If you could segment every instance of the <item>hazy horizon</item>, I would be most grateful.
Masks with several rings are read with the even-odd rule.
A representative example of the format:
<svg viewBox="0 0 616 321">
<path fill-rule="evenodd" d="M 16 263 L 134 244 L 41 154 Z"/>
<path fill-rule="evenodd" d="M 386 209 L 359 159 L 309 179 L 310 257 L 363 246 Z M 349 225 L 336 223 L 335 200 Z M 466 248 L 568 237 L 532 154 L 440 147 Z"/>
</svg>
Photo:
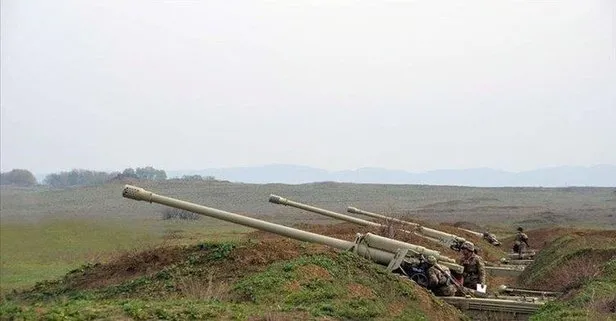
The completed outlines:
<svg viewBox="0 0 616 321">
<path fill-rule="evenodd" d="M 401 171 L 418 174 L 441 171 L 457 171 L 480 170 L 490 170 L 511 173 L 519 173 L 544 170 L 568 168 L 585 168 L 587 169 L 601 167 L 616 167 L 616 164 L 597 164 L 585 166 L 573 165 L 548 166 L 516 171 L 496 168 L 486 167 L 450 168 L 440 168 L 418 171 L 409 170 L 397 168 L 390 168 L 375 166 L 369 166 L 354 168 L 330 169 L 301 164 L 270 163 L 272 164 L 257 164 L 245 166 L 227 166 L 215 167 L 193 168 L 155 168 L 160 170 L 164 170 L 169 176 L 169 172 L 174 173 L 185 173 L 197 172 L 207 170 L 247 169 L 257 168 L 278 167 L 288 167 L 307 168 L 321 170 L 329 172 L 356 171 L 371 169 L 377 169 L 391 171 Z M 6 172 L 15 169 L 25 169 L 31 171 L 38 179 L 50 174 L 65 172 L 69 172 L 73 170 L 85 170 L 98 171 L 110 173 L 116 172 L 120 172 L 127 168 L 143 168 L 153 165 L 147 164 L 142 164 L 118 168 L 87 168 L 83 167 L 63 168 L 47 172 L 35 171 L 27 168 L 17 167 L 5 170 L 3 168 L 2 172 Z"/>
<path fill-rule="evenodd" d="M 320 168 L 290 164 L 269 164 L 261 166 L 191 169 L 170 169 L 158 168 L 158 170 L 164 170 L 168 179 L 197 175 L 204 177 L 213 177 L 220 180 L 238 183 L 259 184 L 279 183 L 284 184 L 302 184 L 320 182 L 332 182 L 366 184 L 384 184 L 441 185 L 483 187 L 616 187 L 616 165 L 602 164 L 587 167 L 571 166 L 540 168 L 527 171 L 514 172 L 488 168 L 448 169 L 441 169 L 430 171 L 416 172 L 393 169 L 371 167 L 333 171 Z M 33 173 L 39 183 L 44 183 L 47 175 L 56 173 Z M 105 170 L 109 173 L 120 172 L 124 169 Z"/>
<path fill-rule="evenodd" d="M 553 167 L 616 164 L 616 2 L 608 0 L 545 2 L 522 1 L 441 1 L 435 2 L 301 1 L 297 2 L 221 1 L 193 2 L 31 0 L 1 2 L 1 58 L 0 171 L 22 168 L 38 173 L 53 173 L 77 168 L 106 171 L 148 166 L 168 170 L 179 170 L 261 166 L 271 164 L 295 164 L 334 171 L 373 167 L 418 172 L 442 169 L 488 168 L 516 172 Z"/>
</svg>

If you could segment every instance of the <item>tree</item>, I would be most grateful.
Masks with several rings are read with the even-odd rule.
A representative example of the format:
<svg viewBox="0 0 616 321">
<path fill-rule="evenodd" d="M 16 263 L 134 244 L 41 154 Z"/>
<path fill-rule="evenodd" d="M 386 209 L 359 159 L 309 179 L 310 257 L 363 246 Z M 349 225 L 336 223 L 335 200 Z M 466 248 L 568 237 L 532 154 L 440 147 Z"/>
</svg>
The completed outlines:
<svg viewBox="0 0 616 321">
<path fill-rule="evenodd" d="M 148 167 L 139 168 L 139 167 L 135 169 L 135 173 L 137 177 L 137 178 L 141 179 L 150 180 L 166 180 L 167 178 L 166 172 L 163 170 L 158 170 L 154 168 L 151 166 L 146 166 Z"/>
<path fill-rule="evenodd" d="M 94 171 L 79 169 L 74 169 L 69 172 L 61 172 L 47 175 L 44 180 L 44 183 L 53 187 L 85 186 L 103 184 L 113 177 L 118 175 L 118 173 L 111 173 Z"/>
<path fill-rule="evenodd" d="M 138 178 L 134 169 L 132 168 L 127 168 L 121 173 L 122 177 L 127 178 Z"/>
<path fill-rule="evenodd" d="M 29 171 L 24 169 L 14 169 L 10 171 L 0 174 L 0 185 L 9 185 L 22 186 L 27 187 L 37 185 L 37 181 L 33 174 Z"/>
</svg>

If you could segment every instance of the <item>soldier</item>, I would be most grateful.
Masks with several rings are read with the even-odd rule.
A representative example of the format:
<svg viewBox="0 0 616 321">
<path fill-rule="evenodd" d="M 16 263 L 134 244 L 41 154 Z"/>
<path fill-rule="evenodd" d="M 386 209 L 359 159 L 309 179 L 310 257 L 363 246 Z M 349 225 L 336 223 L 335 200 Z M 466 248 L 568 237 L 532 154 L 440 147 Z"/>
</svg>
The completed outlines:
<svg viewBox="0 0 616 321">
<path fill-rule="evenodd" d="M 458 263 L 464 267 L 463 276 L 463 283 L 464 287 L 476 290 L 478 284 L 486 285 L 486 278 L 485 267 L 484 262 L 482 258 L 474 252 L 475 249 L 473 244 L 469 242 L 464 242 L 461 247 L 462 256 Z"/>
<path fill-rule="evenodd" d="M 528 247 L 529 247 L 528 241 L 528 237 L 524 232 L 523 234 L 523 229 L 522 227 L 518 227 L 516 236 L 513 248 L 513 252 L 517 253 L 521 256 L 526 249 Z"/>
<path fill-rule="evenodd" d="M 437 262 L 437 259 L 433 256 L 429 255 L 427 259 L 427 262 L 430 266 L 427 272 L 428 278 L 428 289 L 432 291 L 436 296 L 453 296 L 456 292 L 456 288 L 453 282 L 447 274 L 446 268 L 441 267 Z"/>
</svg>

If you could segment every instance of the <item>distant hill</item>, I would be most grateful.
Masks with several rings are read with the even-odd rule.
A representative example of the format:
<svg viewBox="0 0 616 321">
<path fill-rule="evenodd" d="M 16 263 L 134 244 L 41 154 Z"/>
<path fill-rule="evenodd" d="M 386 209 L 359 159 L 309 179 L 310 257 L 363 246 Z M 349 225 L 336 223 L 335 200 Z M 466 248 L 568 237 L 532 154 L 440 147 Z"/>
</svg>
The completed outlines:
<svg viewBox="0 0 616 321">
<path fill-rule="evenodd" d="M 297 165 L 286 165 L 270 165 L 250 167 L 241 167 L 195 170 L 189 170 L 167 171 L 168 177 L 180 177 L 184 175 L 192 175 L 213 176 L 219 179 L 235 182 L 254 183 L 258 184 L 271 183 L 297 184 L 328 181 L 358 183 L 406 184 L 448 185 L 486 187 L 521 186 L 561 187 L 572 186 L 590 186 L 611 187 L 616 186 L 616 165 L 598 165 L 589 167 L 571 166 L 554 167 L 520 172 L 510 172 L 486 168 L 480 168 L 456 170 L 437 170 L 418 173 L 380 168 L 362 168 L 355 170 L 333 171 Z"/>
</svg>

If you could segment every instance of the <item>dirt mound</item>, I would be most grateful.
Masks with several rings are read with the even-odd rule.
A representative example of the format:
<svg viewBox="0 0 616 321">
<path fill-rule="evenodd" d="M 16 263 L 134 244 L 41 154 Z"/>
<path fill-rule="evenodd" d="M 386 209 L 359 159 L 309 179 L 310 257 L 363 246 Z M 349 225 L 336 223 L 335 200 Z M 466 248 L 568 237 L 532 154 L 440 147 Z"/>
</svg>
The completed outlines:
<svg viewBox="0 0 616 321">
<path fill-rule="evenodd" d="M 157 272 L 168 266 L 182 260 L 192 250 L 188 248 L 163 247 L 151 248 L 140 252 L 134 251 L 124 252 L 108 264 L 100 264 L 86 265 L 74 270 L 70 271 L 65 279 L 68 286 L 75 289 L 88 289 L 101 287 L 112 284 L 117 284 L 133 278 Z"/>
<path fill-rule="evenodd" d="M 390 273 L 384 273 L 382 268 L 363 259 L 350 252 L 330 253 L 303 256 L 296 259 L 274 263 L 261 272 L 253 274 L 238 281 L 234 288 L 237 301 L 260 305 L 276 305 L 284 310 L 291 307 L 309 311 L 313 317 L 324 316 L 336 319 L 372 319 L 395 320 L 411 315 L 415 316 L 419 319 L 450 320 L 458 320 L 462 317 L 456 309 L 446 305 L 409 280 Z"/>
<path fill-rule="evenodd" d="M 540 250 L 549 245 L 558 238 L 567 235 L 577 237 L 581 237 L 588 235 L 592 238 L 599 237 L 616 238 L 616 231 L 610 230 L 593 230 L 574 228 L 551 227 L 553 228 L 542 228 L 523 231 L 529 236 L 529 243 L 532 249 Z M 512 235 L 502 240 L 505 249 L 511 249 L 515 240 L 515 236 L 512 232 Z"/>
<path fill-rule="evenodd" d="M 192 246 L 168 246 L 148 249 L 141 252 L 125 252 L 108 263 L 87 265 L 70 272 L 60 280 L 39 283 L 32 289 L 12 295 L 8 300 L 18 306 L 31 305 L 37 308 L 32 312 L 42 319 L 60 311 L 78 315 L 77 309 L 83 310 L 84 298 L 96 306 L 97 315 L 114 318 L 157 319 L 166 316 L 214 319 L 245 319 L 250 314 L 250 320 L 293 320 L 298 318 L 311 319 L 368 319 L 395 320 L 412 315 L 425 319 L 460 320 L 463 316 L 454 308 L 444 304 L 426 291 L 409 280 L 384 271 L 383 267 L 373 263 L 350 252 L 338 251 L 325 246 L 302 242 L 258 232 L 240 243 L 204 243 Z M 344 226 L 333 227 L 305 227 L 324 234 L 354 236 L 356 227 Z"/>
<path fill-rule="evenodd" d="M 287 260 L 298 257 L 302 255 L 329 252 L 335 251 L 325 246 L 314 244 L 307 244 L 279 236 L 269 238 L 253 242 L 250 244 L 242 245 L 230 253 L 229 257 L 234 263 L 233 265 L 245 270 L 260 270 L 261 268 L 278 261 Z"/>
<path fill-rule="evenodd" d="M 453 224 L 451 224 L 455 227 L 457 227 L 479 232 L 483 231 L 483 228 L 480 226 L 476 224 L 471 222 L 460 221 Z"/>
<path fill-rule="evenodd" d="M 377 228 L 373 228 L 345 222 L 345 223 L 334 224 L 328 225 L 321 225 L 303 224 L 297 225 L 297 228 L 311 232 L 319 234 L 337 238 L 351 241 L 354 240 L 357 233 L 360 233 L 364 234 L 369 232 L 371 233 L 380 234 L 381 229 Z"/>
<path fill-rule="evenodd" d="M 529 231 L 529 238 L 535 237 L 536 244 L 548 244 L 542 250 L 537 256 L 533 265 L 529 266 L 520 277 L 520 284 L 531 287 L 556 291 L 566 291 L 578 288 L 590 279 L 601 276 L 605 265 L 609 260 L 616 259 L 616 231 L 600 231 L 572 229 L 554 229 L 552 230 L 543 230 Z"/>
</svg>

